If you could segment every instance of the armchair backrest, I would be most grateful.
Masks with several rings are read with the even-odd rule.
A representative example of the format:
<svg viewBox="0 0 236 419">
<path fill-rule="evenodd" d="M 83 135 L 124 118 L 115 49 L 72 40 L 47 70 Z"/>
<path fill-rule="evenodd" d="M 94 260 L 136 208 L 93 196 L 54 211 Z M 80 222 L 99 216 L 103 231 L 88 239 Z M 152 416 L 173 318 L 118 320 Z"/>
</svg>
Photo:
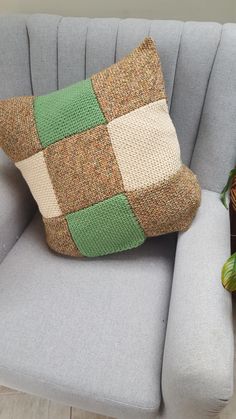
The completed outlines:
<svg viewBox="0 0 236 419">
<path fill-rule="evenodd" d="M 17 16 L 0 16 L 0 98 L 19 95 L 44 94 L 85 78 L 118 60 L 141 42 L 145 36 L 151 36 L 156 42 L 161 59 L 171 115 L 176 128 L 180 143 L 183 161 L 195 171 L 203 188 L 220 192 L 226 180 L 229 170 L 235 165 L 236 155 L 236 24 L 228 24 L 222 25 L 210 22 L 188 22 L 135 19 L 120 19 L 112 18 L 96 19 L 63 17 L 50 15 Z"/>
</svg>

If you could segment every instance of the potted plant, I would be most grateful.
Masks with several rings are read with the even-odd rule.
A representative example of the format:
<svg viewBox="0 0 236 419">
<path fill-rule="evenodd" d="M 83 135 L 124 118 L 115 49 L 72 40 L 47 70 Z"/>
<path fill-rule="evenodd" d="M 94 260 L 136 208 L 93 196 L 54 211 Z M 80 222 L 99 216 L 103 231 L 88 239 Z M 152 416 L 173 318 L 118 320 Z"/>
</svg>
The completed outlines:
<svg viewBox="0 0 236 419">
<path fill-rule="evenodd" d="M 229 173 L 229 177 L 227 183 L 221 193 L 221 200 L 224 206 L 228 209 L 227 200 L 227 194 L 230 190 L 229 203 L 230 224 L 231 244 L 231 256 L 227 260 L 223 266 L 222 271 L 221 277 L 223 286 L 230 292 L 236 291 L 236 167 Z"/>
</svg>

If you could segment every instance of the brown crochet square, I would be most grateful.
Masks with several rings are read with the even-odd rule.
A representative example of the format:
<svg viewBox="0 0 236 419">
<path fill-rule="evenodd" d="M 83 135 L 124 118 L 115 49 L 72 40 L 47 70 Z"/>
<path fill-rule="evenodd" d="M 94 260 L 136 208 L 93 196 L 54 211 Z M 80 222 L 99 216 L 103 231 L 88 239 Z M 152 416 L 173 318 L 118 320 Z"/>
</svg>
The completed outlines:
<svg viewBox="0 0 236 419">
<path fill-rule="evenodd" d="M 55 191 L 60 208 L 64 214 L 82 209 L 119 193 L 123 192 L 124 188 L 118 165 L 116 161 L 115 157 L 106 126 L 102 125 L 79 134 L 70 137 L 56 143 L 46 148 L 44 152 L 45 159 L 53 186 Z"/>
<path fill-rule="evenodd" d="M 127 113 L 147 104 L 161 99 L 166 98 L 164 83 L 160 60 L 153 42 L 149 37 L 141 45 L 133 50 L 134 51 L 117 63 L 91 77 L 94 90 L 99 101 L 103 112 L 108 122 Z"/>
<path fill-rule="evenodd" d="M 42 150 L 42 147 L 37 134 L 34 115 L 33 104 L 34 98 L 32 97 L 24 96 L 0 101 L 0 145 L 8 156 L 15 162 L 23 160 Z"/>
<path fill-rule="evenodd" d="M 196 177 L 190 169 L 183 165 L 180 170 L 167 181 L 157 186 L 154 185 L 150 187 L 134 191 L 128 192 L 126 194 L 133 210 L 141 226 L 148 237 L 164 234 L 171 232 L 185 230 L 189 227 L 192 221 L 200 202 L 201 193 L 199 185 Z"/>
<path fill-rule="evenodd" d="M 69 231 L 66 219 L 62 216 L 54 218 L 43 218 L 48 246 L 56 252 L 61 254 L 73 256 L 78 257 L 82 256 L 75 244 L 73 240 Z"/>
</svg>

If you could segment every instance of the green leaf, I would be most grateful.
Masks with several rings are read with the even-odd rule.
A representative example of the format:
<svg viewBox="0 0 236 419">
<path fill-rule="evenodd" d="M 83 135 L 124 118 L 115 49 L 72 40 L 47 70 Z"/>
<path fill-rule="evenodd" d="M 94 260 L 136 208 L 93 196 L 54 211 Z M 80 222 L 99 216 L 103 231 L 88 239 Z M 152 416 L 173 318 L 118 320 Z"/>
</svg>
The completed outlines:
<svg viewBox="0 0 236 419">
<path fill-rule="evenodd" d="M 223 266 L 222 271 L 221 278 L 223 286 L 229 291 L 231 292 L 236 291 L 236 252 L 230 256 Z"/>
<path fill-rule="evenodd" d="M 222 202 L 226 209 L 228 209 L 227 203 L 226 200 L 226 195 L 231 186 L 232 181 L 234 176 L 236 176 L 236 168 L 235 168 L 230 171 L 227 183 L 223 189 L 221 193 L 220 198 Z"/>
</svg>

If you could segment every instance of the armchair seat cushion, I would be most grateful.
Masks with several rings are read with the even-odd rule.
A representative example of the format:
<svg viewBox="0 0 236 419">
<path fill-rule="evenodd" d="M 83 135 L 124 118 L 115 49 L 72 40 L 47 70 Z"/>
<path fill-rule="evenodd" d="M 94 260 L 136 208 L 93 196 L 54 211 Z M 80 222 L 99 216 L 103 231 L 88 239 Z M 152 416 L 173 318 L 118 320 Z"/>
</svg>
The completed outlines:
<svg viewBox="0 0 236 419">
<path fill-rule="evenodd" d="M 0 266 L 0 368 L 1 384 L 45 397 L 55 399 L 64 403 L 119 418 L 155 418 L 160 404 L 160 381 L 162 358 L 175 250 L 175 235 L 163 236 L 149 240 L 141 247 L 131 251 L 88 261 L 84 259 L 79 264 L 76 259 L 60 256 L 48 250 L 46 245 L 41 221 L 37 215 Z"/>
</svg>

